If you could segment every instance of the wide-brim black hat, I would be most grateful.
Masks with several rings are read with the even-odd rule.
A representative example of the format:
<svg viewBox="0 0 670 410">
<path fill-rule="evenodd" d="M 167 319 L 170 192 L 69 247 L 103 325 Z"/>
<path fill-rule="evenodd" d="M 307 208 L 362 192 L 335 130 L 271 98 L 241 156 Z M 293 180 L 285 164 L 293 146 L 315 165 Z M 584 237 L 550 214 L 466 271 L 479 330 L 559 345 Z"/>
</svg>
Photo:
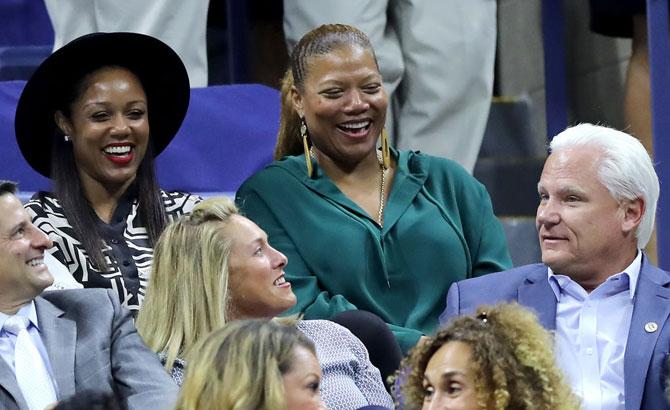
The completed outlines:
<svg viewBox="0 0 670 410">
<path fill-rule="evenodd" d="M 160 154 L 175 136 L 186 114 L 190 96 L 190 87 L 187 71 L 179 56 L 165 43 L 153 37 L 138 33 L 116 32 L 112 33 L 94 33 L 77 38 L 55 52 L 42 62 L 26 84 L 18 103 L 15 118 L 15 131 L 19 148 L 29 165 L 42 175 L 49 177 L 51 168 L 52 143 L 57 134 L 54 113 L 71 97 L 74 88 L 84 76 L 104 66 L 119 66 L 127 68 L 137 76 L 142 84 L 147 97 L 150 131 L 150 142 L 154 156 Z"/>
</svg>

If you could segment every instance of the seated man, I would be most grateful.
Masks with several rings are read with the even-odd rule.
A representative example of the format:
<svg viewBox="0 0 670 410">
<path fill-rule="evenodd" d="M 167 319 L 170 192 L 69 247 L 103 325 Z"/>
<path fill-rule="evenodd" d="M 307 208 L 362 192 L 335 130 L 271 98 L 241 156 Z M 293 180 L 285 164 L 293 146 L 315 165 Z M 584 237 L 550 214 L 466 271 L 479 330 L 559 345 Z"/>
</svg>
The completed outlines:
<svg viewBox="0 0 670 410">
<path fill-rule="evenodd" d="M 650 158 L 641 143 L 630 135 L 605 127 L 582 124 L 565 130 L 554 138 L 538 186 L 540 201 L 536 216 L 543 264 L 529 265 L 453 284 L 448 293 L 446 310 L 440 318 L 441 323 L 456 315 L 473 312 L 478 305 L 514 300 L 534 310 L 545 327 L 555 331 L 558 364 L 564 371 L 575 392 L 581 397 L 584 409 L 670 409 L 663 397 L 663 363 L 670 346 L 670 326 L 666 326 L 670 311 L 670 273 L 651 265 L 641 250 L 646 245 L 652 232 L 659 193 L 659 183 Z"/>
<path fill-rule="evenodd" d="M 128 409 L 164 409 L 172 407 L 176 399 L 177 389 L 153 352 L 146 348 L 137 334 L 129 313 L 120 307 L 116 293 L 102 289 L 82 289 L 50 292 L 37 296 L 54 281 L 43 261 L 44 251 L 52 246 L 51 240 L 31 223 L 30 217 L 15 194 L 16 184 L 0 180 L 0 357 L 0 409 L 39 409 L 84 390 L 115 394 Z"/>
</svg>

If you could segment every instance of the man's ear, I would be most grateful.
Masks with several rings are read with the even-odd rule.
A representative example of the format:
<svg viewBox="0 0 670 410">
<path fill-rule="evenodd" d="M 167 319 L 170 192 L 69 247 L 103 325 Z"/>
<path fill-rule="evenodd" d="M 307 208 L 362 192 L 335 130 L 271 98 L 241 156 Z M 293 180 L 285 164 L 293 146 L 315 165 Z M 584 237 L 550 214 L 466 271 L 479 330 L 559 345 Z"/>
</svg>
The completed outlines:
<svg viewBox="0 0 670 410">
<path fill-rule="evenodd" d="M 298 113 L 299 117 L 304 118 L 303 98 L 296 87 L 292 86 L 290 91 L 290 95 L 293 106 L 295 111 Z"/>
<path fill-rule="evenodd" d="M 71 123 L 69 119 L 62 113 L 63 112 L 59 110 L 54 113 L 54 120 L 57 126 L 64 135 L 72 136 L 73 132 L 73 128 Z"/>
<path fill-rule="evenodd" d="M 621 205 L 622 209 L 624 213 L 622 223 L 622 230 L 627 233 L 629 232 L 633 232 L 637 229 L 646 210 L 646 205 L 643 198 L 639 197 L 633 200 L 624 200 Z"/>
</svg>

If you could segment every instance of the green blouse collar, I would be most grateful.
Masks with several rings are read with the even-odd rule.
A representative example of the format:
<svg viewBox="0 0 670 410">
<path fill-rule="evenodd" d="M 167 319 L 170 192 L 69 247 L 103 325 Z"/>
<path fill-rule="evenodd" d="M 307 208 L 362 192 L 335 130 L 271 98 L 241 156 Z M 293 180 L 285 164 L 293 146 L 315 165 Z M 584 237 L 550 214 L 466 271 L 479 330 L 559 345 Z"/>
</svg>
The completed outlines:
<svg viewBox="0 0 670 410">
<path fill-rule="evenodd" d="M 421 190 L 427 178 L 431 157 L 418 152 L 408 151 L 398 151 L 392 148 L 391 153 L 397 164 L 396 170 L 389 197 L 385 207 L 383 232 L 390 230 Z M 277 166 L 283 168 L 295 177 L 306 187 L 317 194 L 351 211 L 364 218 L 378 228 L 374 217 L 369 215 L 345 195 L 341 191 L 323 171 L 314 160 L 313 162 L 314 170 L 312 178 L 308 177 L 305 164 L 305 160 L 304 155 L 287 157 L 279 161 L 274 162 L 271 166 Z"/>
</svg>

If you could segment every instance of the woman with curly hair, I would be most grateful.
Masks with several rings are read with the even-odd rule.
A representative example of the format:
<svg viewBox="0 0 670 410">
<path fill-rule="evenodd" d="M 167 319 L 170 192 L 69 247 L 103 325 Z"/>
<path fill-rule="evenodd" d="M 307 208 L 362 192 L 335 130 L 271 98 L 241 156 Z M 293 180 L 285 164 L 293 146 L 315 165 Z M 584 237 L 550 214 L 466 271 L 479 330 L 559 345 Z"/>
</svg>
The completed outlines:
<svg viewBox="0 0 670 410">
<path fill-rule="evenodd" d="M 579 408 L 579 404 L 555 363 L 552 336 L 539 325 L 535 316 L 529 311 L 514 303 L 479 307 L 476 316 L 463 316 L 455 319 L 433 337 L 414 348 L 403 362 L 400 369 L 407 369 L 407 373 L 401 373 L 399 378 L 403 383 L 395 399 L 404 402 L 405 409 L 461 409 L 570 410 Z"/>
</svg>

